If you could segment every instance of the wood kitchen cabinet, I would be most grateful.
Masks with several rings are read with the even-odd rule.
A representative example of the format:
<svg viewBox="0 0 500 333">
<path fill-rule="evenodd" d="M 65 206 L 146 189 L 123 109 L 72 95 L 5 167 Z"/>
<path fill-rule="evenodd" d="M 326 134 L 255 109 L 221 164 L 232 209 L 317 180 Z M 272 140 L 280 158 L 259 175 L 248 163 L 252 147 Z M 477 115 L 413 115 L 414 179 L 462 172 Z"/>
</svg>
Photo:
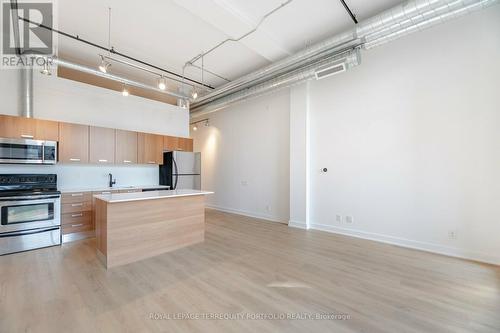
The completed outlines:
<svg viewBox="0 0 500 333">
<path fill-rule="evenodd" d="M 192 152 L 193 150 L 193 140 L 188 138 L 173 137 L 169 136 L 164 136 L 164 142 L 163 144 L 164 150 L 171 151 L 185 151 Z"/>
<path fill-rule="evenodd" d="M 59 123 L 59 134 L 60 138 L 59 145 L 59 162 L 64 163 L 89 163 L 89 127 L 90 126 L 66 123 Z"/>
<path fill-rule="evenodd" d="M 138 161 L 138 133 L 130 131 L 122 130 L 116 130 L 115 137 L 116 144 L 115 147 L 115 164 L 136 164 Z"/>
<path fill-rule="evenodd" d="M 59 141 L 59 135 L 58 122 L 37 119 L 20 117 L 3 115 L 0 115 L 0 137 L 5 138 L 33 139 L 38 140 Z"/>
<path fill-rule="evenodd" d="M 111 164 L 115 163 L 115 131 L 114 129 L 98 127 L 91 126 L 89 130 L 89 162 L 96 164 Z"/>
<path fill-rule="evenodd" d="M 158 165 L 163 163 L 163 145 L 164 143 L 163 136 L 154 134 L 144 133 L 138 133 L 138 163 L 143 164 L 158 164 Z"/>
<path fill-rule="evenodd" d="M 40 140 L 55 141 L 59 141 L 59 123 L 55 121 L 52 121 L 36 119 L 35 122 L 35 139 Z"/>
</svg>

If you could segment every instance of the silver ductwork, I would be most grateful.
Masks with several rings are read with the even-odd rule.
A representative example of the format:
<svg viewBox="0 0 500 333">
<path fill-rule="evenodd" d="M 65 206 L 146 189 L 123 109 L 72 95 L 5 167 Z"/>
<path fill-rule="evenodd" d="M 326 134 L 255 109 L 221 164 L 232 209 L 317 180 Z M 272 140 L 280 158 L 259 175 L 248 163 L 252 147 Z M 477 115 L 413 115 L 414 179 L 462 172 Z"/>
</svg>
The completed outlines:
<svg viewBox="0 0 500 333">
<path fill-rule="evenodd" d="M 140 88 L 154 91 L 175 97 L 179 99 L 187 100 L 189 97 L 185 95 L 166 90 L 162 90 L 155 86 L 148 85 L 137 81 L 132 80 L 116 75 L 109 73 L 104 73 L 99 70 L 70 62 L 60 59 L 53 59 L 52 64 L 89 74 L 107 79 L 119 82 L 127 86 L 132 87 Z"/>
<path fill-rule="evenodd" d="M 30 118 L 34 118 L 33 103 L 33 68 L 24 68 L 20 70 L 20 81 L 21 85 L 20 90 L 20 108 L 21 108 L 20 112 L 22 117 Z"/>
<path fill-rule="evenodd" d="M 313 76 L 305 74 L 307 70 L 299 70 L 306 68 L 318 68 L 325 65 L 325 59 L 331 59 L 347 51 L 360 48 L 369 49 L 381 45 L 409 34 L 493 5 L 498 4 L 499 0 L 412 0 L 384 12 L 360 23 L 353 29 L 325 40 L 296 54 L 274 63 L 222 86 L 197 100 L 191 107 L 191 116 L 195 118 L 225 108 L 230 104 L 252 98 L 280 88 L 284 88 L 313 78 Z"/>
</svg>

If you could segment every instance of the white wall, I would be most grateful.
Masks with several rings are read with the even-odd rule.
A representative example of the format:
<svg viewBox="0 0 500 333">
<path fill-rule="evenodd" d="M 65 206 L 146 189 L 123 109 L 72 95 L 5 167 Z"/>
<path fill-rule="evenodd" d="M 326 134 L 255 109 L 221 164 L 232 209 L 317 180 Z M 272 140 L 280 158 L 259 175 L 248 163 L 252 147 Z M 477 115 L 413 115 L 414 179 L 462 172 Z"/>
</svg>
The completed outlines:
<svg viewBox="0 0 500 333">
<path fill-rule="evenodd" d="M 404 38 L 392 43 L 364 53 L 362 65 L 340 76 L 312 82 L 310 88 L 311 154 L 311 215 L 312 227 L 486 261 L 500 263 L 500 5 Z M 354 216 L 354 224 L 335 223 L 336 214 Z M 449 239 L 449 231 L 457 232 L 457 239 Z M 319 173 L 322 167 L 328 167 L 329 173 Z"/>
<path fill-rule="evenodd" d="M 281 222 L 288 222 L 289 218 L 289 120 L 290 98 L 288 89 L 278 93 L 233 106 L 225 110 L 209 115 L 210 127 L 199 126 L 198 131 L 192 131 L 196 151 L 202 151 L 202 188 L 216 192 L 207 198 L 209 205 L 219 209 Z"/>
<path fill-rule="evenodd" d="M 42 75 L 35 71 L 34 80 L 34 114 L 36 118 L 69 122 L 98 126 L 184 137 L 189 137 L 189 114 L 187 110 L 171 105 L 135 96 L 124 97 L 118 92 L 74 81 L 56 77 Z M 19 115 L 19 90 L 20 86 L 18 73 L 14 70 L 1 70 L 0 75 L 0 96 L 1 104 L 0 114 Z"/>
</svg>

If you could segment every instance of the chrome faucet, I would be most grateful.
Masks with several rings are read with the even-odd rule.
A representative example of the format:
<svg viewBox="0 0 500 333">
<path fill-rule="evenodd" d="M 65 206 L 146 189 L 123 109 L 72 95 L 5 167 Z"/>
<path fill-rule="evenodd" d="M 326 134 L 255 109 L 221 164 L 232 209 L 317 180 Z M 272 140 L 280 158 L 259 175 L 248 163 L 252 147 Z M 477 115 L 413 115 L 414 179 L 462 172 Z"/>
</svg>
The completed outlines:
<svg viewBox="0 0 500 333">
<path fill-rule="evenodd" d="M 109 186 L 110 188 L 113 187 L 114 184 L 116 184 L 116 179 L 113 179 L 113 176 L 110 172 L 109 174 Z"/>
</svg>

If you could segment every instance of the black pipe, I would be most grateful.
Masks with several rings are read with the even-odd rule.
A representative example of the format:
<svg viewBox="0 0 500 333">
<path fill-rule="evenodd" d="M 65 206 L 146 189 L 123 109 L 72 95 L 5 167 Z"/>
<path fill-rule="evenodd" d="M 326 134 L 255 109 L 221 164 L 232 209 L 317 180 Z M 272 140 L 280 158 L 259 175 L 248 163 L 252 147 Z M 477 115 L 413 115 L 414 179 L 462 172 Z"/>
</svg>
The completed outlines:
<svg viewBox="0 0 500 333">
<path fill-rule="evenodd" d="M 192 79 L 188 78 L 176 73 L 159 67 L 138 59 L 132 57 L 117 51 L 113 47 L 109 50 L 108 48 L 81 38 L 78 35 L 74 36 L 70 34 L 64 32 L 30 20 L 25 18 L 20 17 L 19 19 L 29 23 L 37 25 L 37 26 L 48 30 L 69 38 L 86 44 L 94 47 L 128 59 L 133 61 L 150 67 L 177 77 L 196 84 L 201 85 L 210 89 L 216 89 L 211 86 Z"/>
<path fill-rule="evenodd" d="M 355 24 L 358 24 L 358 22 L 355 15 L 351 10 L 347 4 L 346 4 L 345 0 L 340 0 L 346 10 Z"/>
</svg>

